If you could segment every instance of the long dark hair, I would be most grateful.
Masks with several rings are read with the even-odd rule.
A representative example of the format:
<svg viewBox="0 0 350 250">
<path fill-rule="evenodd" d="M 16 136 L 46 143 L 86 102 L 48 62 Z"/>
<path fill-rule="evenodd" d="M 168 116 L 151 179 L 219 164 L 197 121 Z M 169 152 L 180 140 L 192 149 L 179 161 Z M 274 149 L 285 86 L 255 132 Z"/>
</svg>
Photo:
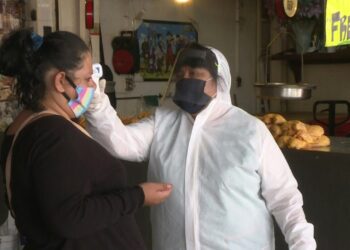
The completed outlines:
<svg viewBox="0 0 350 250">
<path fill-rule="evenodd" d="M 33 32 L 28 29 L 22 29 L 13 32 L 5 36 L 0 47 L 0 74 L 16 78 L 16 93 L 20 104 L 29 109 L 36 111 L 43 109 L 40 103 L 45 94 L 46 89 L 45 84 L 45 77 L 47 72 L 52 69 L 57 69 L 65 72 L 70 73 L 82 67 L 83 57 L 90 50 L 82 39 L 78 36 L 72 33 L 64 31 L 59 31 L 51 33 L 43 38 L 42 43 L 39 43 L 33 39 Z"/>
</svg>

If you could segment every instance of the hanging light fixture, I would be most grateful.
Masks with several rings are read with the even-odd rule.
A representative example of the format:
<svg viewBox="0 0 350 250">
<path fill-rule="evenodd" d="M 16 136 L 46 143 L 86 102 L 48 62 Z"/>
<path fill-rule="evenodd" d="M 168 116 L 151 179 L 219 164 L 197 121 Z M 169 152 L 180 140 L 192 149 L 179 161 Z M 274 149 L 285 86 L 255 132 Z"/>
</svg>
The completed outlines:
<svg viewBox="0 0 350 250">
<path fill-rule="evenodd" d="M 190 2 L 190 0 L 175 0 L 176 3 L 180 4 L 184 4 Z"/>
</svg>

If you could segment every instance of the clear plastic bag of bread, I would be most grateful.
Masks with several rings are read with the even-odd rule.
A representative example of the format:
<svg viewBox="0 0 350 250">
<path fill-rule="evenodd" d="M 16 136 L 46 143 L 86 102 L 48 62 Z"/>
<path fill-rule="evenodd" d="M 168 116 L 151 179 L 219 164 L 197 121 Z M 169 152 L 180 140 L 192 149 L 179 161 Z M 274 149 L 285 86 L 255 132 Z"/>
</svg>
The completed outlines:
<svg viewBox="0 0 350 250">
<path fill-rule="evenodd" d="M 321 126 L 317 125 L 309 125 L 302 122 L 298 120 L 291 120 L 287 121 L 282 115 L 275 113 L 269 113 L 259 117 L 266 125 L 275 139 L 278 145 L 282 148 L 291 148 L 298 149 L 320 147 L 330 146 L 330 138 L 324 135 L 324 130 Z"/>
</svg>

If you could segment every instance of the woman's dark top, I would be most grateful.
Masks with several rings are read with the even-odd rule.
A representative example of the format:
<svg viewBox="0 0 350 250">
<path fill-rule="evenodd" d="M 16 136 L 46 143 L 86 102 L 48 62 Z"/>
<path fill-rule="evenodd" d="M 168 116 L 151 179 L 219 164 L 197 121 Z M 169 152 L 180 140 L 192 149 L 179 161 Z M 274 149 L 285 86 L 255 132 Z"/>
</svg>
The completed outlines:
<svg viewBox="0 0 350 250">
<path fill-rule="evenodd" d="M 122 164 L 95 141 L 84 134 L 72 124 L 61 116 L 49 115 L 34 121 L 26 126 L 20 133 L 16 140 L 13 150 L 11 186 L 12 192 L 12 204 L 15 215 L 16 224 L 20 232 L 27 239 L 25 250 L 107 250 L 111 249 L 134 250 L 145 249 L 144 243 L 139 230 L 134 219 L 134 213 L 144 204 L 144 193 L 140 187 L 126 187 L 126 172 Z M 3 166 L 14 136 L 6 136 L 3 143 L 1 155 L 1 165 Z"/>
</svg>

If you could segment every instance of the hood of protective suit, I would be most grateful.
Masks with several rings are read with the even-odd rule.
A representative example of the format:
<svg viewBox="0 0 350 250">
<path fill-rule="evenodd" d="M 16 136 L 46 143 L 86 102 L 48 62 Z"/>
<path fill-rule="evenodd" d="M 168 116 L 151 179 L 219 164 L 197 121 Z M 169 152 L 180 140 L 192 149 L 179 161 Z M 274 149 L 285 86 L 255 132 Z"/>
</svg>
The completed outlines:
<svg viewBox="0 0 350 250">
<path fill-rule="evenodd" d="M 210 47 L 208 47 L 215 55 L 218 61 L 218 75 L 219 77 L 217 81 L 217 99 L 226 103 L 231 104 L 230 87 L 231 89 L 231 77 L 229 65 L 225 57 L 221 52 L 214 48 Z"/>
<path fill-rule="evenodd" d="M 196 127 L 201 127 L 210 122 L 214 120 L 219 119 L 232 108 L 231 96 L 230 95 L 231 81 L 231 77 L 229 65 L 224 55 L 218 50 L 212 47 L 208 47 L 215 55 L 217 59 L 218 63 L 218 71 L 217 88 L 217 92 L 216 96 L 212 100 L 201 112 L 199 112 L 195 119 Z M 185 112 L 188 117 L 191 117 L 191 115 Z"/>
<path fill-rule="evenodd" d="M 205 108 L 200 111 L 196 117 L 196 123 L 200 126 L 223 115 L 224 113 L 232 107 L 231 97 L 230 93 L 231 83 L 231 75 L 229 65 L 224 55 L 218 50 L 214 48 L 207 46 L 214 54 L 217 60 L 218 73 L 217 84 L 217 91 L 216 95 Z M 169 96 L 170 91 L 174 91 L 175 85 L 176 80 L 173 79 L 173 75 L 171 75 L 167 88 L 165 92 L 164 96 Z M 166 105 L 160 105 L 173 109 L 182 109 L 172 102 L 166 102 Z M 185 111 L 180 111 L 189 117 L 193 116 Z"/>
<path fill-rule="evenodd" d="M 211 50 L 214 54 L 216 58 L 218 63 L 217 68 L 218 66 L 217 92 L 216 96 L 210 104 L 199 113 L 202 113 L 209 108 L 214 103 L 218 104 L 219 102 L 222 107 L 231 107 L 232 105 L 230 92 L 231 84 L 231 77 L 229 65 L 224 55 L 218 50 L 214 48 L 207 46 L 207 48 Z M 171 95 L 171 91 L 175 91 L 175 84 L 176 80 L 173 79 L 174 76 L 172 72 L 166 89 L 164 92 L 164 96 L 161 101 L 161 107 L 165 102 L 165 97 Z M 166 106 L 173 106 L 173 102 L 166 102 Z M 223 103 L 227 105 L 222 105 Z"/>
</svg>

